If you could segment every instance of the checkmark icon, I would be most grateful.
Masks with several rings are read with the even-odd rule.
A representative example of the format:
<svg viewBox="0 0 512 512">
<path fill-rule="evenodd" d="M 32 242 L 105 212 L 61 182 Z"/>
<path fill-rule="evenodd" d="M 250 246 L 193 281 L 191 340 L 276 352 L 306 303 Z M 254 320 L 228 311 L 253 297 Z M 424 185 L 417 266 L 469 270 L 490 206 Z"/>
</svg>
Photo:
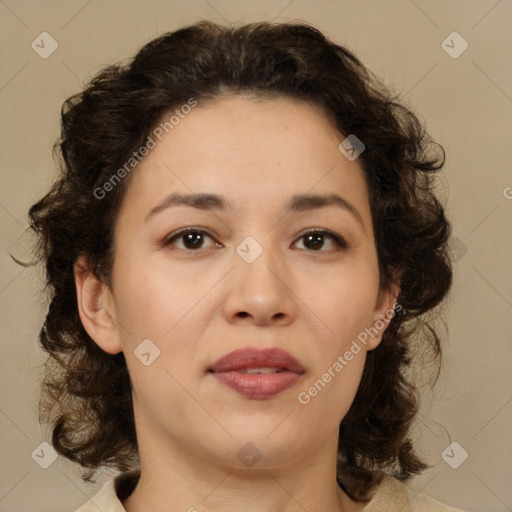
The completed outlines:
<svg viewBox="0 0 512 512">
<path fill-rule="evenodd" d="M 41 58 L 46 59 L 52 55 L 57 49 L 59 45 L 57 41 L 47 32 L 42 32 L 32 41 L 31 46 L 32 48 Z"/>
<path fill-rule="evenodd" d="M 455 454 L 452 448 L 451 450 L 450 450 L 444 454 L 444 456 L 450 458 L 454 458 L 455 456 Z"/>
<path fill-rule="evenodd" d="M 346 152 L 350 159 L 354 159 L 355 148 L 354 147 L 350 147 L 346 149 Z"/>
<path fill-rule="evenodd" d="M 41 443 L 32 451 L 31 456 L 34 461 L 43 469 L 47 469 L 57 460 L 58 456 L 57 452 L 55 450 L 48 442 L 45 441 Z"/>
<path fill-rule="evenodd" d="M 338 148 L 343 155 L 349 160 L 352 161 L 356 160 L 359 155 L 365 150 L 365 145 L 355 134 L 351 134 L 343 140 L 339 145 Z"/>
<path fill-rule="evenodd" d="M 468 42 L 457 32 L 452 32 L 442 41 L 441 46 L 444 51 L 453 59 L 457 59 L 466 51 L 469 46 Z"/>
<path fill-rule="evenodd" d="M 135 348 L 134 353 L 135 357 L 144 365 L 149 366 L 160 356 L 161 352 L 157 345 L 149 339 L 145 339 Z"/>
<path fill-rule="evenodd" d="M 252 237 L 248 236 L 236 247 L 236 251 L 239 256 L 247 263 L 251 263 L 255 261 L 259 257 L 263 251 L 263 249 L 259 243 Z"/>
<path fill-rule="evenodd" d="M 468 453 L 458 442 L 454 441 L 449 445 L 445 448 L 441 454 L 442 459 L 453 469 L 457 469 L 459 466 L 465 462 L 469 455 Z"/>
<path fill-rule="evenodd" d="M 262 457 L 261 451 L 252 443 L 248 441 L 237 453 L 237 457 L 245 466 L 250 467 L 254 466 Z"/>
</svg>

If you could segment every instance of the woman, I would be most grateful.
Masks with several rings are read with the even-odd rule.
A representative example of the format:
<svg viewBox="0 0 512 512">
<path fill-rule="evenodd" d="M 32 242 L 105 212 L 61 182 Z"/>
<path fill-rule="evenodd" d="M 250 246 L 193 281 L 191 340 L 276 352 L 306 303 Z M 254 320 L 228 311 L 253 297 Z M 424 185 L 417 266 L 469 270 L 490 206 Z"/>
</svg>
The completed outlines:
<svg viewBox="0 0 512 512">
<path fill-rule="evenodd" d="M 84 466 L 86 480 L 100 467 L 113 467 L 123 471 L 79 511 L 210 510 L 451 511 L 455 509 L 408 490 L 402 482 L 427 467 L 412 447 L 409 430 L 417 410 L 414 384 L 406 378 L 414 339 L 440 357 L 440 341 L 426 319 L 448 293 L 452 276 L 446 245 L 451 228 L 433 191 L 432 178 L 444 162 L 443 150 L 429 139 L 415 115 L 399 104 L 353 55 L 308 25 L 257 23 L 231 29 L 203 22 L 151 40 L 128 65 L 106 67 L 83 91 L 63 104 L 61 138 L 62 174 L 47 195 L 30 209 L 32 227 L 40 236 L 39 256 L 45 262 L 52 302 L 39 341 L 50 356 L 41 405 L 43 417 L 53 424 L 53 445 L 60 454 Z"/>
</svg>

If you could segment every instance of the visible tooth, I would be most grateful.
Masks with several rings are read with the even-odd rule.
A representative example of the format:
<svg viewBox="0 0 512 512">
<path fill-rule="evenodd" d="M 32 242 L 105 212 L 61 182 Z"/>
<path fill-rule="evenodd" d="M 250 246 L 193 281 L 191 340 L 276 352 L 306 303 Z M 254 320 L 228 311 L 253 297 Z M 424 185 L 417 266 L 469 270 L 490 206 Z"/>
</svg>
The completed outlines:
<svg viewBox="0 0 512 512">
<path fill-rule="evenodd" d="M 280 369 L 276 367 L 261 367 L 257 368 L 248 368 L 241 370 L 242 373 L 251 374 L 260 374 L 275 373 L 280 371 Z"/>
</svg>

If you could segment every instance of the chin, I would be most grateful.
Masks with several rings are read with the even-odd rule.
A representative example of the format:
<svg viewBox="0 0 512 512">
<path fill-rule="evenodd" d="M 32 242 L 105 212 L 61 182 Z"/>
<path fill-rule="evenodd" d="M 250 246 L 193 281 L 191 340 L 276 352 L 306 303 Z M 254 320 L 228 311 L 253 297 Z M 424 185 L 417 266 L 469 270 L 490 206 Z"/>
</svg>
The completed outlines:
<svg viewBox="0 0 512 512">
<path fill-rule="evenodd" d="M 258 422 L 256 418 L 245 420 L 240 420 L 239 424 L 240 428 L 230 430 L 234 438 L 226 439 L 232 462 L 234 455 L 236 467 L 273 468 L 286 466 L 298 459 L 313 445 L 319 440 L 313 435 L 304 437 L 304 432 L 299 432 L 293 423 L 287 426 L 279 425 L 283 418 L 265 418 Z"/>
</svg>

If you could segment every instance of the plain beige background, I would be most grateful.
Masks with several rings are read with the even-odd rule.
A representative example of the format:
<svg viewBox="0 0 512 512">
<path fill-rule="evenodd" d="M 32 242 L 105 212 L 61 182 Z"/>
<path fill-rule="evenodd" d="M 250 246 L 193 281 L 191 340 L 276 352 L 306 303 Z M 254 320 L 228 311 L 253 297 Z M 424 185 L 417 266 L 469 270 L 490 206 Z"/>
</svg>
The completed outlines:
<svg viewBox="0 0 512 512">
<path fill-rule="evenodd" d="M 389 1 L 323 0 L 238 1 L 234 0 L 147 1 L 93 0 L 0 0 L 1 73 L 0 78 L 1 156 L 0 218 L 1 222 L 0 284 L 1 376 L 0 419 L 1 436 L 0 511 L 69 512 L 86 502 L 98 489 L 81 481 L 76 467 L 60 458 L 44 470 L 38 463 L 49 462 L 48 448 L 38 446 L 49 439 L 49 433 L 37 423 L 37 404 L 42 355 L 36 340 L 44 315 L 40 294 L 40 278 L 34 269 L 21 269 L 8 256 L 27 257 L 27 241 L 21 236 L 27 227 L 27 209 L 47 188 L 55 173 L 51 150 L 59 132 L 60 104 L 103 66 L 131 56 L 141 45 L 158 35 L 204 18 L 223 23 L 246 22 L 258 20 L 303 20 L 317 26 L 330 37 L 350 48 L 426 120 L 428 130 L 447 150 L 447 162 L 438 189 L 454 227 L 455 283 L 445 316 L 448 325 L 443 372 L 433 396 L 427 396 L 418 423 L 417 438 L 432 468 L 410 483 L 413 489 L 471 511 L 495 512 L 512 510 L 510 422 L 512 418 L 511 358 L 512 306 L 511 263 L 512 177 L 512 66 L 512 2 L 505 0 L 456 1 L 398 0 Z M 56 51 L 44 60 L 30 45 L 45 30 L 59 43 Z M 445 462 L 460 463 L 464 452 L 457 446 L 449 448 L 443 459 L 442 451 L 456 440 L 469 456 L 456 470 Z M 468 48 L 455 59 L 441 46 L 446 37 L 451 52 L 460 52 L 466 40 Z"/>
</svg>

